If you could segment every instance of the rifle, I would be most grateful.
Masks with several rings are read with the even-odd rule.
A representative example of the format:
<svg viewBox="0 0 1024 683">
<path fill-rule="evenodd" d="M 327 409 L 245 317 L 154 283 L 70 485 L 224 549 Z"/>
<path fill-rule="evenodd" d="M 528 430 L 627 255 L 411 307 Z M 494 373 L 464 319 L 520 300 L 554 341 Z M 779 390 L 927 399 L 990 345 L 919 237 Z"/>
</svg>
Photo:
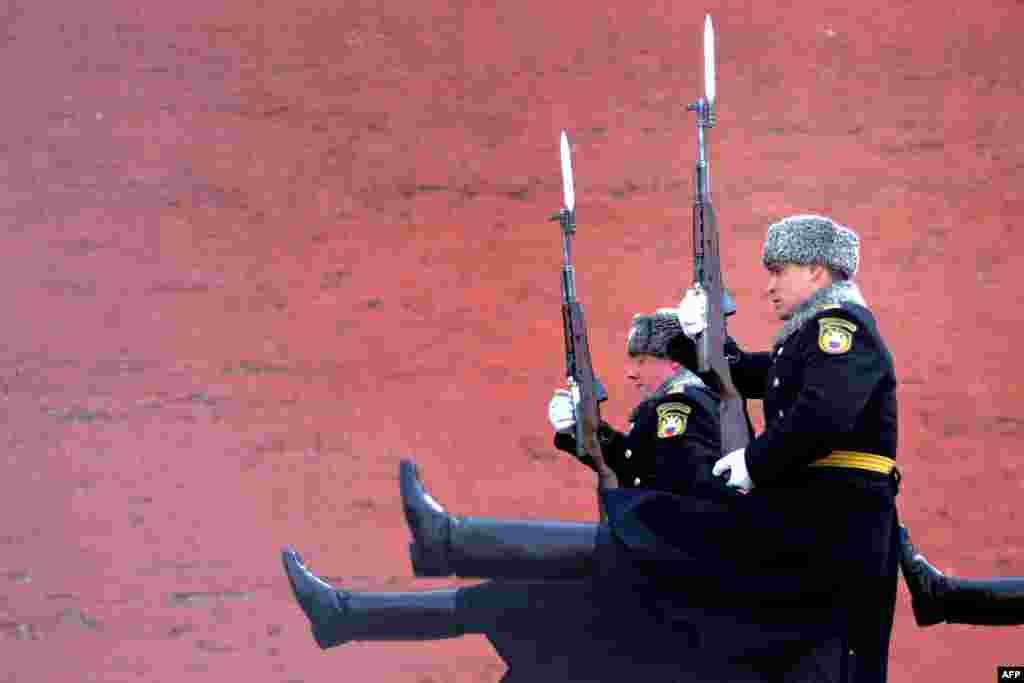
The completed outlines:
<svg viewBox="0 0 1024 683">
<path fill-rule="evenodd" d="M 576 418 L 575 431 L 577 457 L 581 459 L 590 456 L 598 473 L 598 488 L 617 488 L 617 477 L 604 461 L 598 436 L 600 421 L 599 402 L 608 396 L 594 374 L 589 348 L 583 308 L 576 298 L 575 274 L 572 262 L 571 239 L 576 229 L 574 191 L 570 152 L 567 135 L 562 131 L 560 148 L 564 207 L 550 219 L 558 220 L 561 225 L 564 263 L 561 277 L 562 307 L 566 357 L 567 379 Z M 601 517 L 605 518 L 602 506 Z"/>
<path fill-rule="evenodd" d="M 687 110 L 696 112 L 698 145 L 695 172 L 695 193 L 693 216 L 694 284 L 705 292 L 707 304 L 707 328 L 696 338 L 698 370 L 704 377 L 710 377 L 721 399 L 720 410 L 722 441 L 722 452 L 727 453 L 746 446 L 750 439 L 750 431 L 742 399 L 732 380 L 729 364 L 724 351 L 726 336 L 725 317 L 735 312 L 736 308 L 732 298 L 724 286 L 721 269 L 718 225 L 711 198 L 710 177 L 706 151 L 708 132 L 715 124 L 715 75 L 714 32 L 710 15 L 706 15 L 704 34 L 705 96 L 687 106 Z"/>
</svg>

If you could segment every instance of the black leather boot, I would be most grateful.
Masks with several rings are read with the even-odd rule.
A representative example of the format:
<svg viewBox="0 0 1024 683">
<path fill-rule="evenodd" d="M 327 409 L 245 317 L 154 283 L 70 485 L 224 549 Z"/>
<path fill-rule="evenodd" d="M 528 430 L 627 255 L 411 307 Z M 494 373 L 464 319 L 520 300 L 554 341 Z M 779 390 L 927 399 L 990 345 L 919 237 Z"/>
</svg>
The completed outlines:
<svg viewBox="0 0 1024 683">
<path fill-rule="evenodd" d="M 461 622 L 458 605 L 459 591 L 455 589 L 404 593 L 386 593 L 352 592 L 337 589 L 313 574 L 306 568 L 300 555 L 292 547 L 282 550 L 282 559 L 288 579 L 296 599 L 310 621 L 313 635 L 320 648 L 325 649 L 353 641 L 432 640 L 459 637 L 466 632 Z"/>
<path fill-rule="evenodd" d="M 912 598 L 912 607 L 917 624 L 923 627 L 940 623 L 946 620 L 944 612 L 944 598 L 949 589 L 948 578 L 941 572 L 928 563 L 922 554 L 918 552 L 909 539 L 909 534 L 905 526 L 901 525 L 899 530 L 901 547 L 899 559 L 903 576 Z"/>
<path fill-rule="evenodd" d="M 532 521 L 450 516 L 425 490 L 411 461 L 403 460 L 400 466 L 400 485 L 404 511 L 413 537 L 409 552 L 416 576 L 448 576 L 514 579 L 564 579 L 588 577 L 594 572 L 597 525 L 589 523 Z"/>
<path fill-rule="evenodd" d="M 1024 624 L 1024 577 L 1015 577 L 976 579 L 963 579 L 955 577 L 948 577 L 950 589 L 946 595 L 945 604 L 945 616 L 948 623 L 995 626 Z"/>
<path fill-rule="evenodd" d="M 901 566 L 912 597 L 912 605 L 918 626 L 927 626 L 942 622 L 977 625 L 1024 625 L 1024 577 L 969 579 L 947 576 L 930 565 L 921 553 L 917 552 L 911 543 L 905 527 L 901 527 Z"/>
</svg>

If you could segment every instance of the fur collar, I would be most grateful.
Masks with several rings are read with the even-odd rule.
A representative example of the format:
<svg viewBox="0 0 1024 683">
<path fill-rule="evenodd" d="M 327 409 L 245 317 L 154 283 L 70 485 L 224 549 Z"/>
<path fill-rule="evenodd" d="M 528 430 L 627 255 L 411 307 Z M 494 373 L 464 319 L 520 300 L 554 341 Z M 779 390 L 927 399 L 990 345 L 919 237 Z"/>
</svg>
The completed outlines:
<svg viewBox="0 0 1024 683">
<path fill-rule="evenodd" d="M 783 343 L 806 323 L 826 307 L 837 306 L 844 304 L 854 304 L 864 307 L 868 307 L 857 285 L 851 280 L 837 282 L 818 290 L 799 307 L 791 318 L 785 321 L 775 337 L 775 346 Z"/>
</svg>

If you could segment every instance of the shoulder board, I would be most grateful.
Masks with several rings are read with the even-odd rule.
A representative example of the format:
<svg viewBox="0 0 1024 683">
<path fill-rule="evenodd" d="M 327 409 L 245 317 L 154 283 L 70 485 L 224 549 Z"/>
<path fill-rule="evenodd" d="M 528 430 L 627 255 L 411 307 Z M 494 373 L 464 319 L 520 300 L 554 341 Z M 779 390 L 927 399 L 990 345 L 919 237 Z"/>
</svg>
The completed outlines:
<svg viewBox="0 0 1024 683">
<path fill-rule="evenodd" d="M 666 394 L 680 394 L 685 392 L 689 384 L 683 380 L 676 380 L 669 385 L 666 390 Z"/>
<path fill-rule="evenodd" d="M 831 304 L 815 310 L 810 319 L 822 319 L 826 317 L 838 319 L 845 319 L 857 322 L 863 322 L 866 309 L 855 304 L 844 303 L 840 304 Z"/>
</svg>

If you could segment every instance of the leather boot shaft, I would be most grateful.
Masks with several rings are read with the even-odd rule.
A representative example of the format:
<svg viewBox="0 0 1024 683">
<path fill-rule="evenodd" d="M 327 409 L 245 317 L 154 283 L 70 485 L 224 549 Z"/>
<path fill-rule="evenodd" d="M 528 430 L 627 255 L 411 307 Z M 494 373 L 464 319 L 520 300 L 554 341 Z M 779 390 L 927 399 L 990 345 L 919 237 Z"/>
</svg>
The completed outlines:
<svg viewBox="0 0 1024 683">
<path fill-rule="evenodd" d="M 458 637 L 466 634 L 458 614 L 457 597 L 457 588 L 431 591 L 383 593 L 371 592 L 349 592 L 339 601 L 341 608 L 331 624 L 340 638 L 346 641 L 409 641 L 434 640 Z"/>
<path fill-rule="evenodd" d="M 948 589 L 945 595 L 945 616 L 948 623 L 979 625 L 1017 625 L 1024 624 L 1024 577 L 991 578 L 987 579 L 963 579 L 955 577 L 947 577 Z"/>
<path fill-rule="evenodd" d="M 410 545 L 410 557 L 415 575 L 426 577 L 452 576 L 504 579 L 572 579 L 589 577 L 593 573 L 598 525 L 585 523 L 534 521 L 452 516 L 428 493 L 420 480 L 415 464 L 405 459 L 400 466 L 400 486 L 403 508 L 414 541 Z"/>
<path fill-rule="evenodd" d="M 572 579 L 590 577 L 594 571 L 597 525 L 589 523 L 557 522 L 454 517 L 451 524 L 448 554 L 450 565 L 455 575 L 467 578 L 473 577 L 522 580 L 537 579 Z"/>
<path fill-rule="evenodd" d="M 297 551 L 286 547 L 282 552 L 283 565 L 294 596 L 309 621 L 314 639 L 323 650 L 352 641 L 431 640 L 458 637 L 467 632 L 460 614 L 458 590 L 454 589 L 414 592 L 396 592 L 382 593 L 339 590 L 310 571 Z M 470 613 L 469 617 L 475 622 L 480 623 L 485 621 L 481 615 Z"/>
<path fill-rule="evenodd" d="M 945 621 L 945 596 L 948 591 L 948 578 L 941 572 L 932 566 L 921 553 L 917 551 L 911 542 L 906 527 L 900 526 L 899 533 L 901 546 L 899 560 L 901 571 L 912 599 L 912 607 L 916 623 L 922 627 L 930 626 Z"/>
</svg>

